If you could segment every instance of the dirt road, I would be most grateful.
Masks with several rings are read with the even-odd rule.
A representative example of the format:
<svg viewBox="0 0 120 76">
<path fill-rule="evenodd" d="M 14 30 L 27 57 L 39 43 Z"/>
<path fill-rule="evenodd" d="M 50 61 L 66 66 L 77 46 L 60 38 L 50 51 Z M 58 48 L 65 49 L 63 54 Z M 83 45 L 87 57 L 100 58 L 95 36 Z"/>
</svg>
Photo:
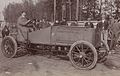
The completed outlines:
<svg viewBox="0 0 120 76">
<path fill-rule="evenodd" d="M 70 62 L 70 61 L 60 59 L 52 58 L 50 59 L 46 57 L 38 55 L 30 56 L 26 56 L 15 58 L 9 59 L 4 57 L 1 53 L 0 51 L 0 76 L 120 76 L 120 74 L 119 70 L 114 70 L 106 68 L 103 64 L 99 64 L 99 62 L 94 69 L 90 70 L 78 70 L 73 67 Z"/>
</svg>

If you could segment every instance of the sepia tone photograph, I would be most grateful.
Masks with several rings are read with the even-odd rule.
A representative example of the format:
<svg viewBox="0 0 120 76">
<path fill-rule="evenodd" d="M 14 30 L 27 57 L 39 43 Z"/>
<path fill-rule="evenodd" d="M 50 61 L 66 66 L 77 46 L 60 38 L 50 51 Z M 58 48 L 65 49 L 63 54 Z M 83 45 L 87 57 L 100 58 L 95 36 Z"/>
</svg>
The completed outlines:
<svg viewBox="0 0 120 76">
<path fill-rule="evenodd" d="M 0 0 L 0 76 L 120 76 L 120 0 Z"/>
</svg>

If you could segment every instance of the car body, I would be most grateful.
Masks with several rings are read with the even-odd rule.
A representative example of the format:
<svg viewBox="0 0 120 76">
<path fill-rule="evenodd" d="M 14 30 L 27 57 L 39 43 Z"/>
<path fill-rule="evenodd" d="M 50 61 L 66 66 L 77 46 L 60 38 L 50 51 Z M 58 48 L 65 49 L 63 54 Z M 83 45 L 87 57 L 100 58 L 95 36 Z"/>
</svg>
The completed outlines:
<svg viewBox="0 0 120 76">
<path fill-rule="evenodd" d="M 98 42 L 94 41 L 96 40 L 96 29 L 94 28 L 89 28 L 77 26 L 73 26 L 63 25 L 57 24 L 59 25 L 55 25 L 44 28 L 38 30 L 34 30 L 29 32 L 28 30 L 27 35 L 27 42 L 23 41 L 26 40 L 23 38 L 22 40 L 22 34 L 11 33 L 10 35 L 5 37 L 2 42 L 2 49 L 4 56 L 8 57 L 9 58 L 15 57 L 16 54 L 18 54 L 18 49 L 19 47 L 19 51 L 23 51 L 22 50 L 27 48 L 28 52 L 30 50 L 39 50 L 37 51 L 45 50 L 43 51 L 48 50 L 50 53 L 51 56 L 51 52 L 62 52 L 58 54 L 64 54 L 62 55 L 68 56 L 72 64 L 75 68 L 82 69 L 93 69 L 97 62 L 105 58 L 107 54 L 109 49 L 108 45 L 103 42 L 100 40 L 99 39 L 99 46 L 95 46 L 98 44 Z M 23 32 L 21 31 L 21 33 L 25 33 Z M 77 64 L 75 63 L 79 63 L 79 65 Z M 22 46 L 21 44 L 22 42 Z M 6 47 L 7 45 L 7 49 Z"/>
</svg>

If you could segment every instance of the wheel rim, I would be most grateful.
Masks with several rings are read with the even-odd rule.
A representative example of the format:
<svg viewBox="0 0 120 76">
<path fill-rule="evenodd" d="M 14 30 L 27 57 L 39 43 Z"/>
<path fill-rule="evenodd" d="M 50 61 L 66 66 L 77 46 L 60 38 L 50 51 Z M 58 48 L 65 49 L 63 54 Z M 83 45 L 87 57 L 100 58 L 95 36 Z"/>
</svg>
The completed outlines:
<svg viewBox="0 0 120 76">
<path fill-rule="evenodd" d="M 14 57 L 15 53 L 16 55 L 16 51 L 15 46 L 16 48 L 14 41 L 10 38 L 9 37 L 3 40 L 3 42 L 2 49 L 3 47 L 2 51 L 4 55 L 5 56 L 9 58 Z"/>
<path fill-rule="evenodd" d="M 94 54 L 91 48 L 88 46 L 84 44 L 78 44 L 76 45 L 75 45 L 71 51 L 71 58 L 73 61 L 73 63 L 77 66 L 75 67 L 80 67 L 80 69 L 84 69 L 89 67 L 94 61 Z"/>
</svg>

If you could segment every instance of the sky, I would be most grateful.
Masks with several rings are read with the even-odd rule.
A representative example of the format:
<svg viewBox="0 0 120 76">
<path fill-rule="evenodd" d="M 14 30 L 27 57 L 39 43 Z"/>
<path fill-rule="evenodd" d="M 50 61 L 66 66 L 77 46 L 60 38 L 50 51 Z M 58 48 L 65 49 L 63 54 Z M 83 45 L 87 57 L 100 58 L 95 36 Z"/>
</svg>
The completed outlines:
<svg viewBox="0 0 120 76">
<path fill-rule="evenodd" d="M 17 3 L 21 3 L 23 1 L 21 0 L 0 0 L 0 20 L 3 20 L 4 18 L 2 12 L 5 7 L 6 6 L 10 3 L 14 2 Z"/>
</svg>

